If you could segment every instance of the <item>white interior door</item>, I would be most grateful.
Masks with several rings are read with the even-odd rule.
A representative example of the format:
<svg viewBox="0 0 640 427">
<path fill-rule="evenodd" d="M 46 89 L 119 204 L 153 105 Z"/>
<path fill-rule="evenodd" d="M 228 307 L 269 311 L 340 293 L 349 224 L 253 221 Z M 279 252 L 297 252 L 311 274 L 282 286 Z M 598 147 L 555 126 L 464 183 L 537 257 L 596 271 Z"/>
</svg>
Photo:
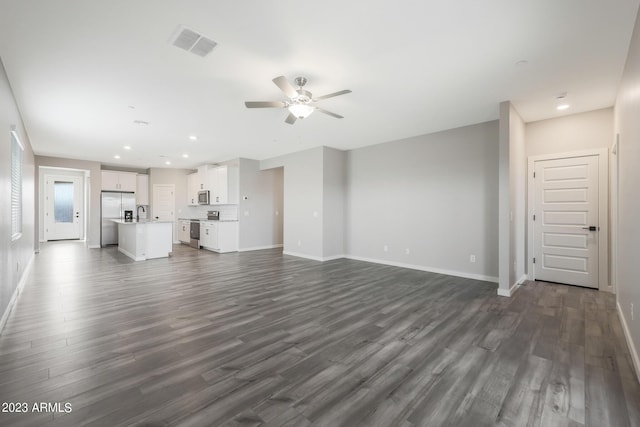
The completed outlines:
<svg viewBox="0 0 640 427">
<path fill-rule="evenodd" d="M 153 203 L 152 207 L 153 215 L 153 219 L 156 219 L 166 221 L 175 221 L 175 209 L 174 184 L 154 184 L 153 189 Z"/>
<path fill-rule="evenodd" d="M 83 239 L 83 233 L 84 212 L 83 187 L 83 178 L 78 176 L 47 175 L 45 178 L 46 196 L 46 210 L 45 214 L 46 222 L 45 232 L 46 240 Z"/>
<path fill-rule="evenodd" d="M 534 247 L 534 279 L 589 287 L 598 289 L 599 269 L 599 232 L 598 155 L 536 161 L 534 165 L 535 174 L 534 183 L 534 211 L 535 219 L 533 223 Z"/>
</svg>

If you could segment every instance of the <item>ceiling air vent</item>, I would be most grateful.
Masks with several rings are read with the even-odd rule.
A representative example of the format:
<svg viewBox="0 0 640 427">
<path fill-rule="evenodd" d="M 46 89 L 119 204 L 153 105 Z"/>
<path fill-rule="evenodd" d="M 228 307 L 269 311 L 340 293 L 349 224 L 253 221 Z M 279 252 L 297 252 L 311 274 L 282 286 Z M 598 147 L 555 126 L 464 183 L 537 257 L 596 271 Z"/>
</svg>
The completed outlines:
<svg viewBox="0 0 640 427">
<path fill-rule="evenodd" d="M 170 40 L 171 44 L 184 50 L 189 51 L 199 56 L 204 57 L 210 53 L 217 44 L 216 42 L 191 29 L 181 25 L 180 24 Z"/>
</svg>

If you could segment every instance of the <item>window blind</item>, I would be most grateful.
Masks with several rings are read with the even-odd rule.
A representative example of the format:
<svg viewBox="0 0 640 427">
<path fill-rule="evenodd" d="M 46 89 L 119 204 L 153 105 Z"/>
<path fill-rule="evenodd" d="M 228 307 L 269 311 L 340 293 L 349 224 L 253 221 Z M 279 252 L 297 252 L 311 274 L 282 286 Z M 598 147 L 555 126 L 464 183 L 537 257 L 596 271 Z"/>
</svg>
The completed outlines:
<svg viewBox="0 0 640 427">
<path fill-rule="evenodd" d="M 11 131 L 11 154 L 11 210 L 12 240 L 15 240 L 21 237 L 22 233 L 22 174 L 23 152 L 23 148 L 15 131 Z"/>
</svg>

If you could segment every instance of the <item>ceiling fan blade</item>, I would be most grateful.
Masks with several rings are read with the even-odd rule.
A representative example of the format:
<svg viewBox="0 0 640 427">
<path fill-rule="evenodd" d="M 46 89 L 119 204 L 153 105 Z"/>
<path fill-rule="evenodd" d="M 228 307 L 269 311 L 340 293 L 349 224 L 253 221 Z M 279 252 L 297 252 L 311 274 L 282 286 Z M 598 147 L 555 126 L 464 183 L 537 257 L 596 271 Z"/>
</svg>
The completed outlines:
<svg viewBox="0 0 640 427">
<path fill-rule="evenodd" d="M 284 76 L 280 76 L 275 78 L 274 77 L 273 81 L 285 94 L 288 98 L 294 98 L 298 96 L 298 92 L 296 90 L 287 80 Z"/>
<path fill-rule="evenodd" d="M 343 90 L 336 92 L 325 95 L 319 97 L 315 97 L 314 100 L 318 100 L 325 99 L 329 98 L 346 94 L 351 93 L 351 90 Z"/>
<path fill-rule="evenodd" d="M 318 107 L 314 108 L 318 111 L 339 119 L 344 118 L 343 116 L 337 114 L 323 109 Z"/>
<path fill-rule="evenodd" d="M 290 113 L 289 114 L 285 120 L 286 123 L 293 125 L 297 119 L 296 116 Z"/>
<path fill-rule="evenodd" d="M 244 105 L 248 108 L 283 108 L 287 105 L 284 102 L 280 101 L 246 101 Z"/>
</svg>

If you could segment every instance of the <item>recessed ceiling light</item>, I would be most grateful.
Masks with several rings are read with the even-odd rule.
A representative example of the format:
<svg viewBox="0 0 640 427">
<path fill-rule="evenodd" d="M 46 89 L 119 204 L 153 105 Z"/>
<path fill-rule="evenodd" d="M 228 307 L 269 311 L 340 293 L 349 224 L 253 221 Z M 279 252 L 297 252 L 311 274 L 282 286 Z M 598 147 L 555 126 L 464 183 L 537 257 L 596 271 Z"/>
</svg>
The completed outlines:
<svg viewBox="0 0 640 427">
<path fill-rule="evenodd" d="M 134 120 L 133 123 L 139 125 L 145 125 L 143 126 L 149 125 L 149 122 L 142 120 Z"/>
<path fill-rule="evenodd" d="M 131 147 L 129 146 L 124 146 L 123 148 L 126 150 L 131 150 Z"/>
<path fill-rule="evenodd" d="M 120 159 L 121 158 L 120 155 L 114 155 L 114 159 Z"/>
<path fill-rule="evenodd" d="M 190 156 L 186 153 L 181 155 L 183 156 L 181 157 L 185 158 L 188 158 Z"/>
<path fill-rule="evenodd" d="M 197 140 L 197 136 L 193 135 L 189 136 L 189 139 L 193 141 L 196 141 Z"/>
<path fill-rule="evenodd" d="M 515 65 L 521 67 L 521 66 L 525 66 L 528 65 L 529 62 L 526 60 L 520 60 L 516 62 Z"/>
<path fill-rule="evenodd" d="M 131 109 L 135 109 L 135 106 L 131 105 L 128 105 L 128 108 Z"/>
<path fill-rule="evenodd" d="M 165 161 L 166 166 L 167 165 L 170 165 L 172 163 L 169 161 Z"/>
<path fill-rule="evenodd" d="M 556 109 L 561 111 L 564 110 L 568 109 L 571 106 L 568 104 L 561 104 L 557 106 Z"/>
</svg>

